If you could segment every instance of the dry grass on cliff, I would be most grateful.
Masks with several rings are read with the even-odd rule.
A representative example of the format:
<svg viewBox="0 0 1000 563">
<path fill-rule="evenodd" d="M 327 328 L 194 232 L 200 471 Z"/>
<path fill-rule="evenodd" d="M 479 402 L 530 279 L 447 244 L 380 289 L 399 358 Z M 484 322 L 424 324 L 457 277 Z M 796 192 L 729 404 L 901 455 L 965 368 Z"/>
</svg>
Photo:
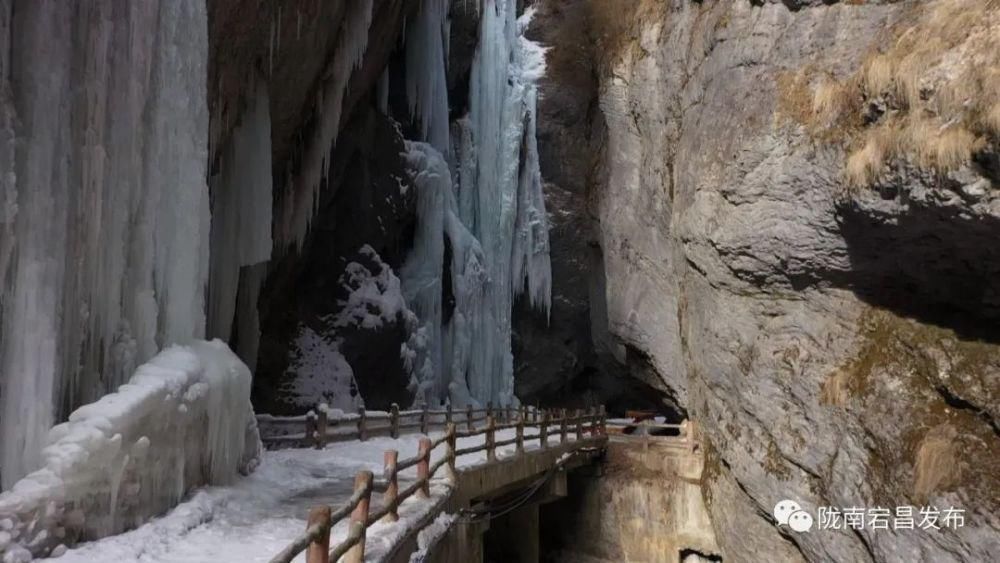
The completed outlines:
<svg viewBox="0 0 1000 563">
<path fill-rule="evenodd" d="M 914 467 L 914 478 L 913 491 L 916 498 L 920 501 L 926 501 L 933 492 L 945 487 L 958 480 L 956 458 L 956 446 L 957 430 L 950 425 L 946 424 L 931 429 L 921 443 L 917 452 Z"/>
<path fill-rule="evenodd" d="M 638 43 L 642 22 L 657 21 L 653 16 L 663 9 L 663 0 L 587 0 L 587 9 L 597 57 L 603 66 L 610 66 L 624 54 L 626 50 Z"/>
<path fill-rule="evenodd" d="M 915 15 L 884 51 L 871 53 L 857 73 L 841 81 L 825 78 L 813 88 L 812 125 L 821 128 L 839 128 L 854 140 L 854 148 L 848 159 L 845 174 L 851 187 L 869 186 L 888 172 L 896 159 L 905 159 L 924 168 L 944 172 L 966 165 L 977 152 L 1000 139 L 1000 0 L 940 0 L 919 5 Z"/>
</svg>

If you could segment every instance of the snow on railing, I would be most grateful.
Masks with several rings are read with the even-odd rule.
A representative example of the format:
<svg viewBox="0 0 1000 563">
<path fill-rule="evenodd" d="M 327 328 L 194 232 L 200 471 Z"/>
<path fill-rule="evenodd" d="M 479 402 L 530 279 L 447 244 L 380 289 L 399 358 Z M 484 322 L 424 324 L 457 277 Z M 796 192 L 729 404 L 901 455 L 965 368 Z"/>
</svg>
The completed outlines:
<svg viewBox="0 0 1000 563">
<path fill-rule="evenodd" d="M 443 410 L 400 411 L 394 404 L 389 413 L 390 429 L 394 438 L 406 425 L 399 423 L 400 418 L 419 414 L 421 427 L 425 432 L 431 416 L 445 415 L 445 434 L 434 441 L 425 436 L 420 439 L 417 456 L 399 461 L 397 450 L 387 450 L 384 455 L 383 480 L 377 483 L 371 471 L 359 471 L 356 475 L 353 495 L 345 504 L 335 509 L 329 506 L 314 507 L 310 511 L 306 530 L 272 559 L 269 563 L 288 563 L 305 550 L 307 563 L 327 563 L 345 558 L 346 563 L 363 563 L 365 559 L 366 535 L 367 529 L 378 522 L 395 522 L 399 520 L 398 508 L 408 498 L 430 499 L 430 480 L 443 468 L 451 491 L 457 486 L 456 458 L 463 455 L 486 451 L 488 463 L 496 460 L 496 448 L 515 444 L 517 456 L 524 454 L 524 440 L 539 440 L 541 449 L 547 449 L 549 434 L 560 434 L 560 444 L 565 443 L 569 434 L 573 432 L 579 443 L 588 431 L 591 436 L 605 436 L 607 420 L 604 407 L 592 408 L 585 413 L 577 409 L 571 416 L 566 409 L 551 412 L 528 408 L 470 409 L 464 410 L 466 430 L 458 431 L 452 409 Z M 334 526 L 348 516 L 350 520 L 347 538 L 330 548 L 330 532 Z M 418 478 L 403 490 L 399 490 L 398 473 L 415 466 Z M 457 449 L 457 439 L 485 435 L 483 445 Z M 320 407 L 317 417 L 316 445 L 321 448 L 327 426 L 319 425 L 326 410 Z M 515 438 L 497 441 L 495 432 L 512 428 L 516 430 Z M 377 510 L 371 511 L 371 496 L 373 491 L 382 493 L 382 504 Z M 445 446 L 445 456 L 431 464 L 432 452 L 440 446 Z M 538 428 L 538 434 L 525 435 L 525 428 Z M 485 420 L 485 426 L 475 427 L 477 421 Z M 363 410 L 358 423 L 363 425 L 364 418 Z M 486 413 L 484 418 L 475 418 L 477 413 Z M 362 437 L 365 433 L 362 426 L 358 431 Z"/>
</svg>

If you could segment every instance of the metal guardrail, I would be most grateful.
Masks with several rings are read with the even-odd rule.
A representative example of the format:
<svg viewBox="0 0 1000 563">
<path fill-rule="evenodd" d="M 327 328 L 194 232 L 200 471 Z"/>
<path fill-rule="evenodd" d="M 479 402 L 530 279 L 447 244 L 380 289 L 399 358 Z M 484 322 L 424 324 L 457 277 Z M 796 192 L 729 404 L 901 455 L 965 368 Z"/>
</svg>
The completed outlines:
<svg viewBox="0 0 1000 563">
<path fill-rule="evenodd" d="M 377 484 L 371 471 L 361 471 L 356 474 L 353 494 L 345 504 L 335 509 L 329 506 L 311 508 L 306 530 L 272 559 L 270 563 L 288 563 L 305 550 L 307 563 L 328 563 L 344 557 L 347 563 L 364 563 L 366 530 L 378 521 L 393 522 L 399 520 L 398 509 L 402 502 L 413 496 L 424 499 L 430 498 L 430 481 L 443 468 L 451 488 L 457 485 L 456 458 L 461 455 L 486 451 L 488 463 L 496 460 L 496 448 L 512 444 L 516 446 L 516 456 L 524 453 L 524 441 L 538 439 L 542 449 L 547 448 L 550 430 L 560 434 L 560 443 L 565 442 L 571 431 L 581 441 L 587 432 L 592 436 L 606 435 L 606 416 L 604 407 L 591 408 L 584 414 L 577 410 L 571 415 L 564 409 L 555 412 L 509 408 L 496 410 L 489 408 L 478 411 L 467 409 L 466 430 L 459 431 L 450 408 L 444 412 L 428 410 L 401 412 L 395 407 L 389 412 L 390 431 L 394 437 L 405 426 L 398 423 L 401 417 L 419 412 L 422 431 L 428 428 L 429 415 L 445 415 L 445 435 L 435 440 L 425 436 L 420 439 L 417 456 L 400 461 L 396 449 L 384 452 L 383 482 Z M 350 520 L 348 538 L 330 548 L 330 529 L 348 516 Z M 399 489 L 398 474 L 409 467 L 417 467 L 417 479 L 403 490 Z M 321 414 L 316 417 L 315 440 L 317 447 L 323 447 L 328 425 L 323 425 L 321 417 L 326 409 L 319 409 Z M 485 435 L 484 444 L 457 450 L 457 439 Z M 496 441 L 496 431 L 516 428 L 515 438 Z M 445 456 L 431 465 L 431 453 L 440 446 L 445 446 Z M 372 491 L 382 493 L 381 507 L 371 511 Z M 475 428 L 476 412 L 485 412 L 485 426 Z M 364 425 L 366 418 L 363 413 L 359 418 L 358 435 L 366 436 Z M 538 434 L 525 435 L 525 428 L 539 428 Z"/>
</svg>

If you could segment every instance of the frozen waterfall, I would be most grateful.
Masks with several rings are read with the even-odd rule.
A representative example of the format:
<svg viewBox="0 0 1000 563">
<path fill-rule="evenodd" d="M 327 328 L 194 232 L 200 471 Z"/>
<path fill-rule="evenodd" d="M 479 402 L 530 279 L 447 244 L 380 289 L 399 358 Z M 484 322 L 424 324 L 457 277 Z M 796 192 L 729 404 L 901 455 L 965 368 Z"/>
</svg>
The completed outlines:
<svg viewBox="0 0 1000 563">
<path fill-rule="evenodd" d="M 426 2 L 416 24 L 411 27 L 407 50 L 408 96 L 424 140 L 433 146 L 410 143 L 408 158 L 418 189 L 418 232 L 413 251 L 402 272 L 404 292 L 429 335 L 426 357 L 418 364 L 422 392 L 417 401 L 462 403 L 468 402 L 514 404 L 511 320 L 514 298 L 526 291 L 532 305 L 548 314 L 551 291 L 548 232 L 535 134 L 537 81 L 544 71 L 544 49 L 523 35 L 533 13 L 530 9 L 518 19 L 516 0 L 485 0 L 481 12 L 479 44 L 471 72 L 470 115 L 456 122 L 454 138 L 443 147 L 448 118 L 438 108 L 448 106 L 444 87 L 447 22 L 437 2 Z M 454 312 L 446 319 L 441 301 L 446 242 L 452 258 L 450 286 L 455 297 Z M 447 173 L 442 151 L 449 148 L 452 173 Z"/>
<path fill-rule="evenodd" d="M 0 383 L 1 472 L 4 488 L 39 465 L 39 451 L 51 426 L 77 405 L 94 400 L 123 383 L 141 363 L 166 345 L 204 336 L 206 286 L 208 273 L 209 199 L 206 183 L 208 111 L 205 93 L 208 44 L 205 2 L 186 0 L 154 2 L 18 2 L 16 11 L 9 0 L 0 0 L 0 25 L 7 40 L 0 42 L 0 263 Z"/>
</svg>

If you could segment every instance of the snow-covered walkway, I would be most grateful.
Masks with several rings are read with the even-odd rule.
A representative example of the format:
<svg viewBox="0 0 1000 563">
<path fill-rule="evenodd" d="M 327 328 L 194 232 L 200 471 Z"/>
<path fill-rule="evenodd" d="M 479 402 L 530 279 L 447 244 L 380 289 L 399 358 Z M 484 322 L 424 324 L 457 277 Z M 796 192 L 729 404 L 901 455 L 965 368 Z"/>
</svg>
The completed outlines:
<svg viewBox="0 0 1000 563">
<path fill-rule="evenodd" d="M 190 498 L 165 515 L 129 532 L 78 546 L 60 557 L 46 560 L 61 563 L 124 563 L 267 562 L 305 528 L 308 509 L 321 504 L 340 505 L 350 498 L 356 471 L 367 469 L 381 476 L 384 450 L 398 449 L 401 459 L 416 455 L 420 434 L 409 434 L 396 439 L 384 438 L 330 444 L 324 450 L 294 449 L 265 452 L 260 465 L 254 473 L 227 487 L 210 487 L 196 490 Z M 435 503 L 411 497 L 400 507 L 400 523 L 392 525 L 377 524 L 368 531 L 368 557 L 374 557 L 385 552 L 405 529 L 405 521 L 424 514 Z M 458 467 L 468 467 L 485 461 L 485 451 L 458 457 Z M 458 440 L 458 449 L 483 444 L 483 435 Z M 333 527 L 334 543 L 347 536 L 347 521 Z M 442 480 L 432 486 L 432 499 L 448 492 Z M 400 473 L 401 487 L 415 478 L 415 468 Z M 514 438 L 515 429 L 506 429 L 495 434 L 498 441 Z M 514 445 L 497 448 L 498 458 L 513 454 Z M 433 451 L 432 463 L 444 454 L 444 447 Z M 538 440 L 525 441 L 525 448 L 538 447 Z M 557 434 L 549 438 L 550 445 L 560 442 Z M 431 439 L 441 437 L 441 432 L 431 432 Z M 377 506 L 380 501 L 377 494 L 372 501 Z M 296 561 L 305 561 L 301 555 Z"/>
</svg>

